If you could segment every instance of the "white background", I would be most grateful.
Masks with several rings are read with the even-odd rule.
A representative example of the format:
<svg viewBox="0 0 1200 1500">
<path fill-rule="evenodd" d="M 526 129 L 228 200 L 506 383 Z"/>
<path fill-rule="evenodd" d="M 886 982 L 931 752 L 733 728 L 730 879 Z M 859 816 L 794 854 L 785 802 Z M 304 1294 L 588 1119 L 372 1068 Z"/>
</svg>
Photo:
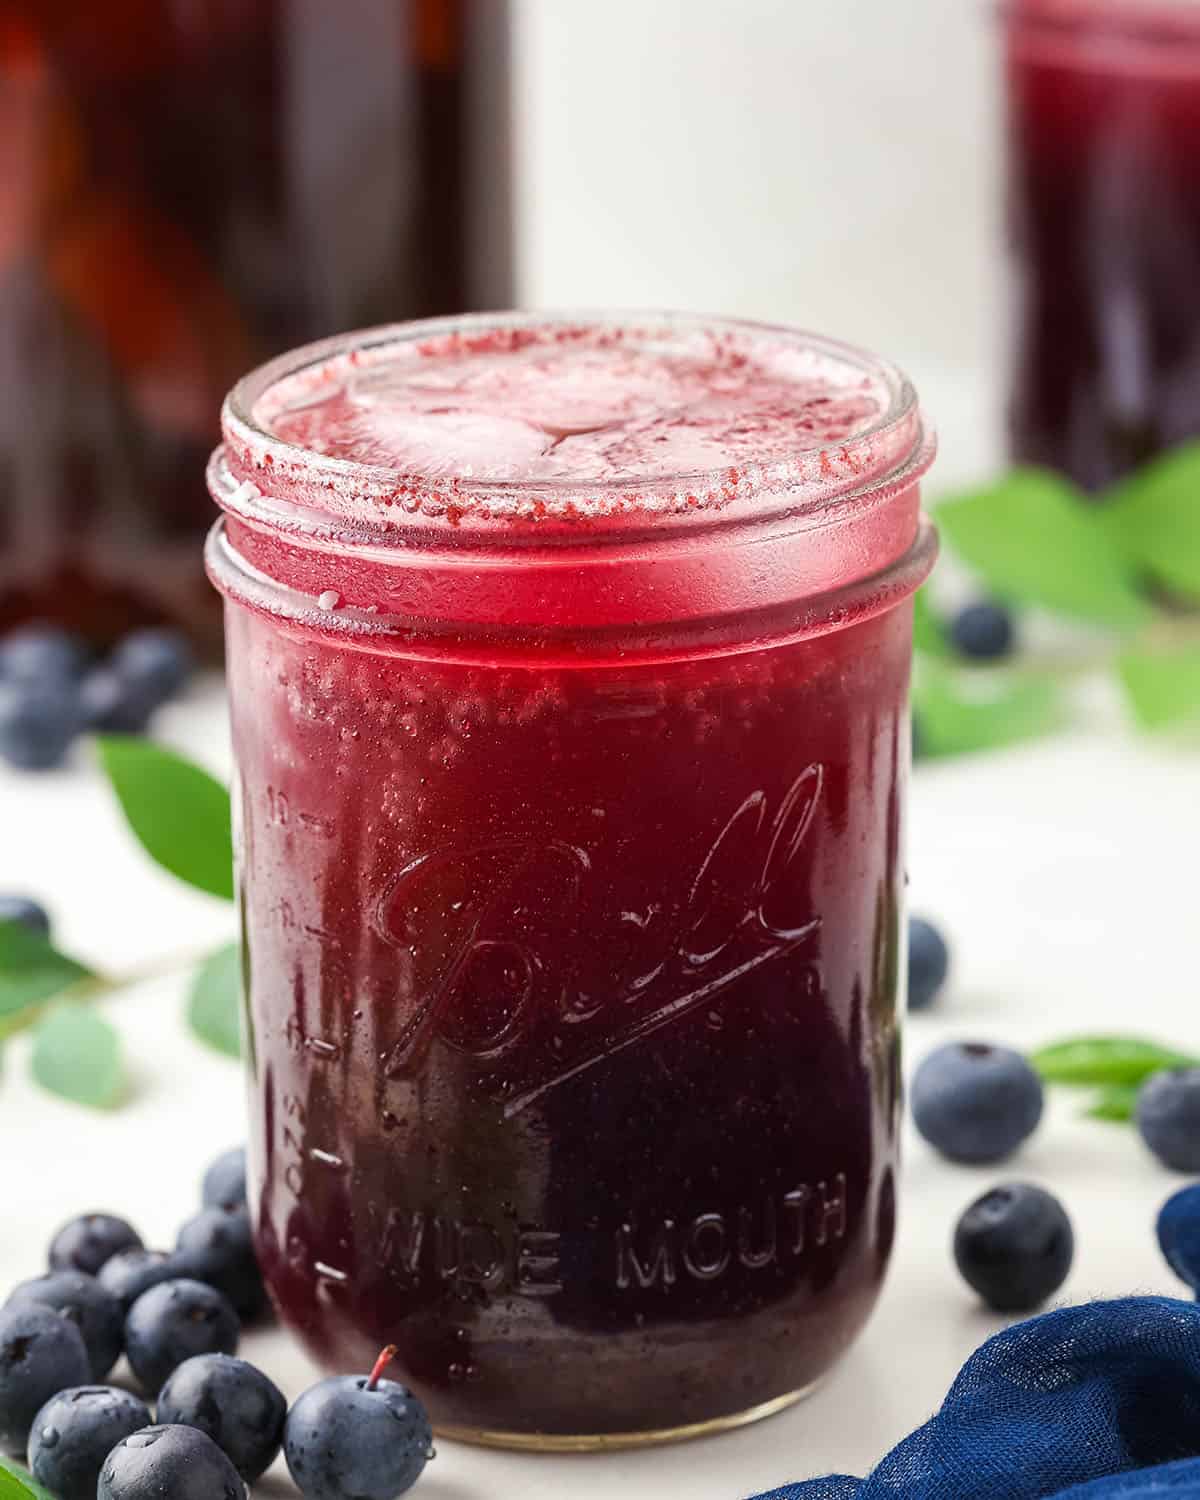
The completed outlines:
<svg viewBox="0 0 1200 1500">
<path fill-rule="evenodd" d="M 998 419 L 1006 327 L 1002 243 L 1002 129 L 997 26 L 988 0 L 515 0 L 515 106 L 520 294 L 531 305 L 657 305 L 790 321 L 870 346 L 901 363 L 915 380 L 944 437 L 935 486 L 978 477 L 1000 458 Z"/>
</svg>

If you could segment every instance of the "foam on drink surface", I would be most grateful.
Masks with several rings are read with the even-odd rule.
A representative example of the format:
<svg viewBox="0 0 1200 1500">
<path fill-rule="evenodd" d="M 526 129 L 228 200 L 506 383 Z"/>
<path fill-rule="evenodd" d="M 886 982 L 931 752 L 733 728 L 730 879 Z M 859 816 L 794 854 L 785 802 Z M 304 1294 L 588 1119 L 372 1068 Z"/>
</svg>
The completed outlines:
<svg viewBox="0 0 1200 1500">
<path fill-rule="evenodd" d="M 440 482 L 597 485 L 645 483 L 791 459 L 868 433 L 887 409 L 888 393 L 879 379 L 819 348 L 745 331 L 695 329 L 639 331 L 631 327 L 550 324 L 531 327 L 495 327 L 474 335 L 455 334 L 355 351 L 283 379 L 258 399 L 254 419 L 274 437 L 310 451 Z"/>
</svg>

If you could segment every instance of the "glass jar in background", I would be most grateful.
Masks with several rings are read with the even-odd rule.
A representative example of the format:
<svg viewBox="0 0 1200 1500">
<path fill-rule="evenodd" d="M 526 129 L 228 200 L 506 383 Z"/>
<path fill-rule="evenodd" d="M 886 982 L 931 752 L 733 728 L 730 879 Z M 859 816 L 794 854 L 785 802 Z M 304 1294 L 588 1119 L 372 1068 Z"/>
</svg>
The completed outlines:
<svg viewBox="0 0 1200 1500">
<path fill-rule="evenodd" d="M 104 643 L 134 624 L 175 620 L 208 648 L 219 644 L 220 620 L 198 559 L 210 515 L 202 475 L 224 393 L 247 364 L 343 327 L 387 319 L 507 304 L 511 300 L 507 176 L 507 14 L 499 0 L 0 0 L 0 630 L 30 615 L 55 619 Z"/>
<path fill-rule="evenodd" d="M 243 380 L 230 399 L 209 480 L 225 515 L 209 540 L 209 569 L 226 600 L 247 1001 L 252 1205 L 260 1261 L 283 1320 L 329 1369 L 354 1369 L 389 1342 L 443 1433 L 510 1446 L 569 1448 L 652 1441 L 752 1420 L 797 1399 L 843 1354 L 877 1300 L 895 1230 L 911 598 L 935 554 L 918 489 L 933 448 L 908 381 L 868 354 L 781 328 L 681 318 L 558 320 L 511 316 L 382 329 L 294 352 Z"/>
<path fill-rule="evenodd" d="M 1017 302 L 1010 413 L 1012 454 L 1018 461 L 1047 465 L 1067 473 L 1088 491 L 1097 491 L 1167 447 L 1200 434 L 1200 5 L 1194 0 L 1009 0 L 1004 11 L 1008 107 L 1009 213 Z"/>
</svg>

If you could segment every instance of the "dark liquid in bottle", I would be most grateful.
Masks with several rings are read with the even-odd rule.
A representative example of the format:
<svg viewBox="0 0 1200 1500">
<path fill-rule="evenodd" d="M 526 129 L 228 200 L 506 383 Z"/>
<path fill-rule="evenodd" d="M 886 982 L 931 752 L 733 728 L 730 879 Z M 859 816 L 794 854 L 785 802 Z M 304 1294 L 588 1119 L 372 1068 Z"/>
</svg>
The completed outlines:
<svg viewBox="0 0 1200 1500">
<path fill-rule="evenodd" d="M 266 356 L 346 327 L 510 301 L 505 179 L 506 17 L 502 0 L 160 0 L 0 0 L 0 630 L 28 616 L 56 618 L 102 642 L 139 623 L 175 620 L 208 646 L 219 641 L 219 609 L 201 571 L 201 542 L 213 517 L 203 478 L 223 394 L 240 373 Z"/>
<path fill-rule="evenodd" d="M 1200 434 L 1200 7 L 1190 4 L 1131 4 L 1129 0 L 1103 0 L 1071 6 L 1050 0 L 1026 0 L 1013 6 L 1008 21 L 1010 209 L 1018 299 L 1015 370 L 1010 413 L 1013 454 L 1018 460 L 1055 467 L 1095 492 L 1168 447 Z"/>
</svg>

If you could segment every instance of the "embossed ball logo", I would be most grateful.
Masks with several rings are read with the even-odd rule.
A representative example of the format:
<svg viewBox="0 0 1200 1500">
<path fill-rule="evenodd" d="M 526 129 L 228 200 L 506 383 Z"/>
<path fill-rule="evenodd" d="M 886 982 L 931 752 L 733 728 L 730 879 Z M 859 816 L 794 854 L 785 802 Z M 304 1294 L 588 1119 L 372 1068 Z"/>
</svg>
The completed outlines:
<svg viewBox="0 0 1200 1500">
<path fill-rule="evenodd" d="M 742 977 L 816 939 L 822 920 L 807 908 L 806 884 L 797 863 L 812 833 L 824 785 L 823 766 L 806 765 L 774 806 L 763 791 L 752 792 L 729 816 L 701 859 L 685 895 L 670 908 L 656 903 L 641 911 L 614 910 L 598 923 L 589 896 L 595 861 L 585 848 L 560 841 L 508 839 L 423 853 L 398 872 L 377 906 L 373 925 L 385 941 L 411 954 L 417 1003 L 385 1057 L 385 1073 L 393 1079 L 413 1075 L 432 1045 L 445 1046 L 485 1064 L 507 1058 L 535 1033 L 549 1037 L 537 1075 L 522 1082 L 504 1102 L 509 1117 L 559 1086 L 719 997 Z M 605 961 L 564 967 L 563 954 L 577 955 L 597 943 Z M 584 983 L 581 974 L 606 974 L 603 993 Z"/>
</svg>

